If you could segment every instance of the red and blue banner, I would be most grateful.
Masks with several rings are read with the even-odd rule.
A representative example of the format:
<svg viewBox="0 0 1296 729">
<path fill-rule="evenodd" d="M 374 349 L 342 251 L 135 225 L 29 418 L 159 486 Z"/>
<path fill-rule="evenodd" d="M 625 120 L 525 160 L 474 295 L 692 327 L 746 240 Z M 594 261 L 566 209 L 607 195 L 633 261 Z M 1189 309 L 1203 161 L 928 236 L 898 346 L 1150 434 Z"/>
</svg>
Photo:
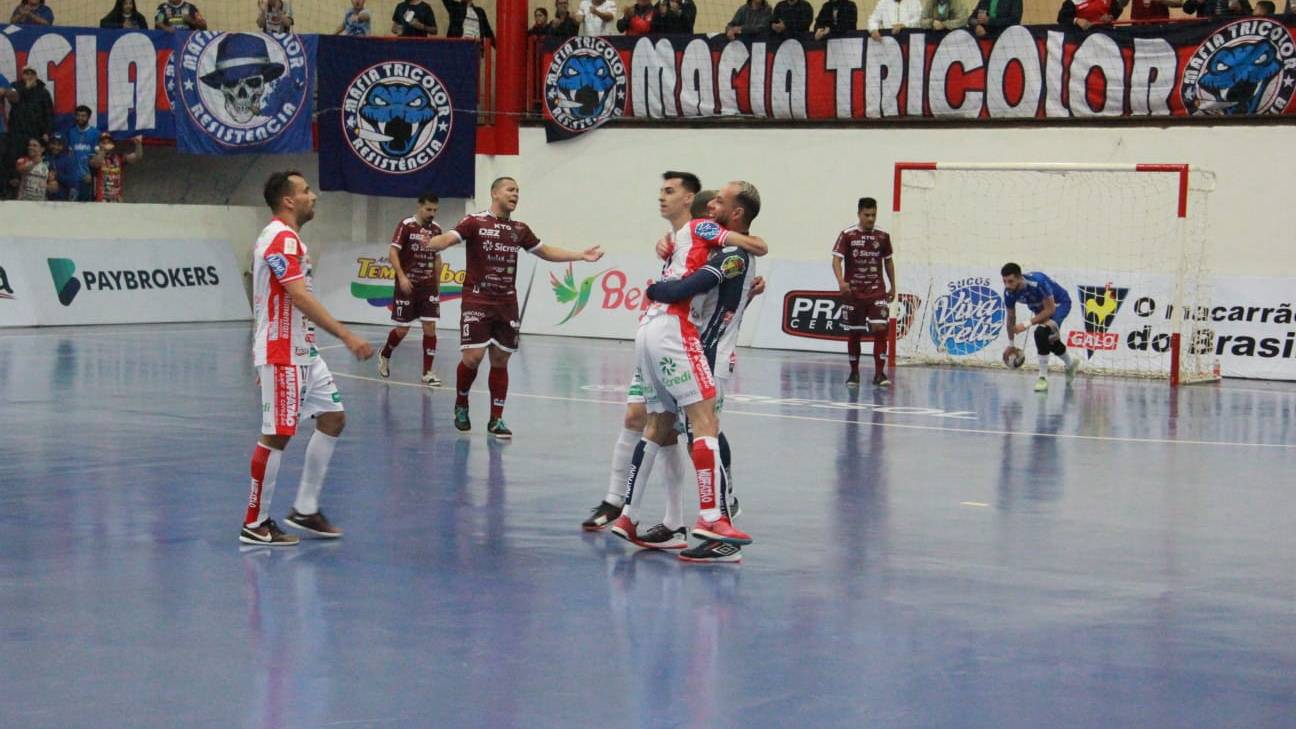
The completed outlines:
<svg viewBox="0 0 1296 729">
<path fill-rule="evenodd" d="M 214 155 L 245 153 L 304 153 L 312 150 L 313 79 L 318 35 L 201 32 L 175 34 L 173 73 L 177 148 L 184 153 Z"/>
<path fill-rule="evenodd" d="M 318 100 L 320 188 L 326 190 L 344 190 L 360 194 L 411 197 L 427 192 L 448 197 L 471 197 L 474 193 L 477 89 L 479 50 L 476 44 L 464 41 L 408 40 L 380 40 L 327 35 L 319 39 L 319 89 Z"/>
<path fill-rule="evenodd" d="M 699 36 L 619 37 L 546 41 L 540 65 L 542 107 L 550 141 L 576 135 L 617 118 L 683 120 L 709 117 L 788 120 L 842 120 L 982 119 L 1057 120 L 1114 117 L 1181 119 L 1192 117 L 1240 117 L 1296 113 L 1292 101 L 1296 86 L 1296 48 L 1291 25 L 1276 18 L 1245 17 L 1221 21 L 1094 29 L 1087 32 L 1056 26 L 1013 26 L 981 39 L 963 29 L 946 32 L 904 31 L 874 39 L 861 32 L 820 40 L 751 41 Z"/>
</svg>

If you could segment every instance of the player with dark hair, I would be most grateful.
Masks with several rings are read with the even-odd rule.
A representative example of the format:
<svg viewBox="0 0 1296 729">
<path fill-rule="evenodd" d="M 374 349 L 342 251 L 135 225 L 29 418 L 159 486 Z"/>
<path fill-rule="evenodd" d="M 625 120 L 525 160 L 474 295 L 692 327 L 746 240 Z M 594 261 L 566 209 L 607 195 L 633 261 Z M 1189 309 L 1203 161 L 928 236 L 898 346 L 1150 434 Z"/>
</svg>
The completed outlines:
<svg viewBox="0 0 1296 729">
<path fill-rule="evenodd" d="M 636 339 L 636 358 L 649 414 L 642 440 L 635 448 L 628 471 L 625 506 L 612 528 L 617 535 L 637 544 L 636 498 L 649 478 L 655 457 L 674 427 L 679 409 L 684 411 L 693 435 L 692 458 L 697 473 L 700 513 L 691 533 L 704 540 L 703 548 L 712 541 L 738 545 L 750 543 L 752 538 L 732 525 L 727 492 L 727 480 L 720 453 L 718 418 L 715 409 L 716 385 L 698 329 L 708 323 L 717 310 L 713 303 L 690 295 L 668 304 L 656 301 L 645 311 Z M 662 279 L 668 281 L 686 277 L 704 266 L 712 251 L 740 240 L 761 243 L 757 252 L 763 254 L 768 247 L 756 238 L 724 229 L 720 222 L 734 222 L 746 228 L 760 208 L 759 192 L 748 182 L 731 182 L 723 187 L 709 205 L 717 220 L 692 220 L 676 231 L 674 247 Z M 698 548 L 681 553 L 684 559 L 705 557 Z"/>
<path fill-rule="evenodd" d="M 848 350 L 850 373 L 846 381 L 847 387 L 859 387 L 859 361 L 863 332 L 874 334 L 873 356 L 875 365 L 874 386 L 885 386 L 891 384 L 885 373 L 885 359 L 887 352 L 887 324 L 889 317 L 889 303 L 895 301 L 897 291 L 891 239 L 888 233 L 876 228 L 877 202 L 873 197 L 861 197 L 857 207 L 858 223 L 841 231 L 833 248 L 833 271 L 844 299 L 843 313 L 845 320 L 843 327 L 848 333 Z"/>
<path fill-rule="evenodd" d="M 462 360 L 457 369 L 454 423 L 459 431 L 471 430 L 468 396 L 482 359 L 489 353 L 490 368 L 489 379 L 491 405 L 487 431 L 499 439 L 509 439 L 513 435 L 502 418 L 508 387 L 507 361 L 520 344 L 520 318 L 516 288 L 517 255 L 519 248 L 549 262 L 598 261 L 604 254 L 598 245 L 578 252 L 543 244 L 525 223 L 511 218 L 519 199 L 519 184 L 512 177 L 500 177 L 492 182 L 490 209 L 466 216 L 452 229 L 431 239 L 427 244 L 435 252 L 460 243 L 466 246 L 466 270 L 461 311 L 461 340 Z"/>
<path fill-rule="evenodd" d="M 390 358 L 393 351 L 407 335 L 413 322 L 417 320 L 421 322 L 422 332 L 423 356 L 421 381 L 430 386 L 438 386 L 442 383 L 432 370 L 437 343 L 436 329 L 439 318 L 439 282 L 442 267 L 440 254 L 428 246 L 429 240 L 442 233 L 440 226 L 433 222 L 439 206 L 439 197 L 428 193 L 419 196 L 414 214 L 399 223 L 394 233 L 388 258 L 395 272 L 396 286 L 392 319 L 398 324 L 389 332 L 386 342 L 379 355 L 379 375 L 385 378 L 390 376 Z"/>
<path fill-rule="evenodd" d="M 1007 310 L 1007 329 L 1010 346 L 1016 336 L 1035 325 L 1034 337 L 1037 348 L 1039 367 L 1039 377 L 1034 388 L 1036 392 L 1045 392 L 1048 388 L 1047 372 L 1050 353 L 1060 357 L 1066 368 L 1066 379 L 1070 383 L 1080 365 L 1079 359 L 1070 357 L 1060 335 L 1060 328 L 1071 307 L 1071 301 L 1065 289 L 1042 272 L 1024 273 L 1017 263 L 1007 263 L 1000 270 L 1005 290 L 1004 303 Z M 1034 314 L 1027 323 L 1016 323 L 1015 305 L 1020 301 Z"/>
<path fill-rule="evenodd" d="M 253 359 L 259 376 L 262 400 L 262 431 L 251 460 L 251 491 L 239 541 L 250 544 L 288 546 L 297 544 L 299 538 L 282 532 L 268 515 L 282 453 L 303 418 L 316 418 L 316 428 L 307 446 L 300 483 L 293 509 L 285 519 L 289 525 L 323 538 L 338 538 L 342 533 L 320 512 L 318 500 L 337 440 L 345 425 L 344 409 L 332 375 L 316 348 L 314 325 L 318 325 L 341 340 L 358 359 L 368 359 L 373 353 L 371 346 L 335 319 L 311 292 L 309 251 L 299 235 L 302 227 L 313 218 L 316 196 L 299 171 L 274 172 L 264 186 L 264 198 L 275 217 L 262 231 L 254 247 L 252 260 L 254 324 Z"/>
</svg>

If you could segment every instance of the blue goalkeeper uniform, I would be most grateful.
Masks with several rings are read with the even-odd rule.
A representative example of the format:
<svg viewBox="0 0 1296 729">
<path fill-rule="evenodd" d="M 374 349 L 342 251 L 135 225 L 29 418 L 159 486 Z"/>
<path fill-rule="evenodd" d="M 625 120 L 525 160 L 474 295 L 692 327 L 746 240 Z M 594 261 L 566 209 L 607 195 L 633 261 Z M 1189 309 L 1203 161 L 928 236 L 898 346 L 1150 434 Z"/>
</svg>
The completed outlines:
<svg viewBox="0 0 1296 729">
<path fill-rule="evenodd" d="M 1050 296 L 1054 299 L 1056 308 L 1051 318 L 1059 327 L 1068 314 L 1071 307 L 1070 297 L 1063 287 L 1042 272 L 1029 272 L 1022 275 L 1026 285 L 1020 290 L 1015 292 L 1004 290 L 1004 304 L 1010 311 L 1019 301 L 1025 304 L 1032 313 L 1037 314 L 1043 309 L 1045 300 Z"/>
</svg>

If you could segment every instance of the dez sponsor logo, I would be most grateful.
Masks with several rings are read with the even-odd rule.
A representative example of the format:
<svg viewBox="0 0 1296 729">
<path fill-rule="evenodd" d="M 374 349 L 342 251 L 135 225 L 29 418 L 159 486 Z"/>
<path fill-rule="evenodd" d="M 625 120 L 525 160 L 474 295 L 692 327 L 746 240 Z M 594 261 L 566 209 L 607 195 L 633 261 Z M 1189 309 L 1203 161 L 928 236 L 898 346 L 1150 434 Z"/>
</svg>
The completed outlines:
<svg viewBox="0 0 1296 729">
<path fill-rule="evenodd" d="M 846 341 L 850 334 L 844 327 L 846 320 L 844 309 L 845 302 L 839 291 L 794 290 L 785 294 L 782 316 L 782 329 L 785 334 L 798 337 Z M 921 304 L 920 296 L 901 292 L 897 297 L 899 308 L 897 319 L 897 340 L 905 337 Z"/>
<path fill-rule="evenodd" d="M 387 174 L 408 174 L 424 169 L 439 157 L 449 140 L 454 125 L 453 100 L 447 87 L 434 73 L 422 66 L 410 63 L 384 62 L 371 66 L 358 74 L 344 92 L 343 112 L 340 116 L 344 135 L 352 152 L 371 168 Z"/>
<path fill-rule="evenodd" d="M 545 108 L 555 124 L 568 132 L 577 133 L 597 127 L 609 119 L 623 114 L 628 88 L 628 79 L 624 63 L 615 47 L 600 37 L 573 37 L 555 50 L 552 60 L 545 74 L 544 85 Z"/>
<path fill-rule="evenodd" d="M 946 284 L 950 293 L 937 298 L 932 307 L 931 338 L 938 351 L 956 356 L 966 356 L 979 351 L 998 338 L 1003 327 L 1005 316 L 1005 309 L 1000 293 L 993 288 L 990 279 L 982 277 L 969 277 Z"/>
<path fill-rule="evenodd" d="M 180 51 L 176 78 L 165 77 L 164 88 L 171 94 L 178 94 L 182 108 L 206 134 L 220 144 L 233 150 L 261 145 L 276 138 L 291 126 L 300 113 L 308 113 L 309 70 L 306 50 L 298 36 L 242 33 L 220 33 L 203 31 L 189 34 Z"/>
<path fill-rule="evenodd" d="M 1287 108 L 1296 89 L 1296 43 L 1287 27 L 1272 19 L 1256 17 L 1238 21 L 1221 27 L 1199 45 L 1187 62 L 1180 87 L 1181 100 L 1189 114 L 1229 115 L 1280 114 Z"/>
</svg>

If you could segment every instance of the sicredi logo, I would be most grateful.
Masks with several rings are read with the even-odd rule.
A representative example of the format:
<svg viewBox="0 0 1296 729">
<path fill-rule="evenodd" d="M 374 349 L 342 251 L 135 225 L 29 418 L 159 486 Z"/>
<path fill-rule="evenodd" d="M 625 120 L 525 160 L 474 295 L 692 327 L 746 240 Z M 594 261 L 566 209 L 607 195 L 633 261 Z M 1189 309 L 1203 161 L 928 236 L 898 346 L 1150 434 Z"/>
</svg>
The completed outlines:
<svg viewBox="0 0 1296 729">
<path fill-rule="evenodd" d="M 220 279 L 215 266 L 190 266 L 166 268 L 101 270 L 86 270 L 78 276 L 76 263 L 72 259 L 62 258 L 48 258 L 47 261 L 58 298 L 62 305 L 69 307 L 81 290 L 101 292 L 131 292 L 220 285 Z"/>
</svg>

